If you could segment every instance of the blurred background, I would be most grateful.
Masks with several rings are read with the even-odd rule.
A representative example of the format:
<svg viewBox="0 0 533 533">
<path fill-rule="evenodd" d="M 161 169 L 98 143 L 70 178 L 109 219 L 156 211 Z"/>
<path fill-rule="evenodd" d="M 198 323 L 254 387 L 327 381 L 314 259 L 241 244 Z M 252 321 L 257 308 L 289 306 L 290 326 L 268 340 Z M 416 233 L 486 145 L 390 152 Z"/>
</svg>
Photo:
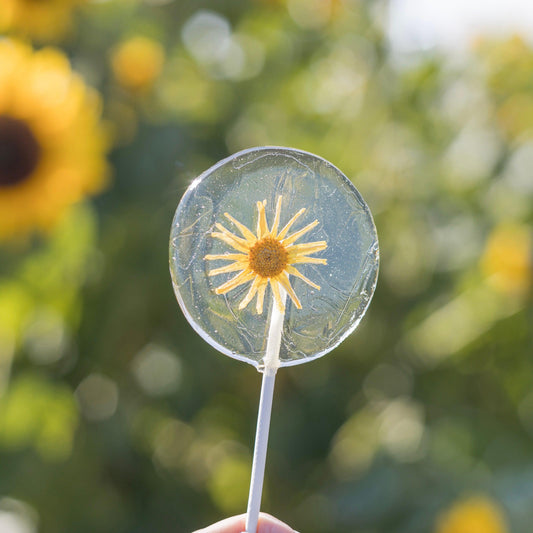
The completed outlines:
<svg viewBox="0 0 533 533">
<path fill-rule="evenodd" d="M 183 192 L 198 174 L 235 151 L 258 145 L 286 145 L 316 153 L 339 167 L 359 189 L 375 216 L 381 248 L 381 274 L 373 301 L 359 329 L 330 355 L 312 363 L 280 371 L 276 387 L 263 507 L 304 533 L 530 533 L 533 521 L 533 312 L 532 297 L 533 138 L 533 10 L 528 0 L 487 1 L 241 0 L 0 0 L 0 533 L 188 533 L 227 516 L 245 511 L 261 376 L 252 367 L 218 354 L 193 332 L 175 302 L 168 271 L 168 237 L 173 213 Z"/>
</svg>

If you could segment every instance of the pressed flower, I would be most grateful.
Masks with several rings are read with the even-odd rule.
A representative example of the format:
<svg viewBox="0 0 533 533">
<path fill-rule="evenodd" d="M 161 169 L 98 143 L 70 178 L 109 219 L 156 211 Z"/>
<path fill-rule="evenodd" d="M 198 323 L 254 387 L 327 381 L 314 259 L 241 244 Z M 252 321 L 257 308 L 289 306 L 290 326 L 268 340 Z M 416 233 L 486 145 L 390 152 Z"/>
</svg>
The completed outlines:
<svg viewBox="0 0 533 533">
<path fill-rule="evenodd" d="M 73 73 L 66 57 L 60 51 L 48 48 L 35 52 L 28 46 L 6 39 L 0 42 L 0 239 L 20 235 L 35 229 L 46 229 L 54 223 L 67 207 L 103 187 L 107 173 L 105 154 L 108 142 L 100 121 L 100 100 L 96 92 L 88 88 L 79 76 Z"/>
<path fill-rule="evenodd" d="M 239 231 L 242 237 L 233 234 L 220 223 L 215 224 L 217 231 L 211 233 L 212 237 L 217 238 L 233 248 L 239 253 L 211 254 L 205 256 L 205 260 L 227 260 L 233 263 L 209 271 L 208 275 L 213 276 L 237 271 L 238 274 L 215 289 L 216 294 L 224 294 L 244 284 L 252 282 L 248 292 L 239 305 L 239 309 L 243 309 L 256 297 L 256 312 L 262 314 L 265 293 L 269 283 L 278 308 L 282 313 L 285 308 L 279 287 L 283 287 L 297 308 L 301 309 L 301 304 L 291 284 L 289 277 L 291 275 L 299 278 L 315 289 L 320 290 L 319 286 L 302 274 L 294 265 L 306 263 L 315 264 L 327 264 L 326 259 L 308 256 L 327 248 L 327 241 L 320 241 L 294 244 L 303 236 L 317 226 L 319 222 L 315 220 L 299 230 L 289 234 L 290 229 L 306 210 L 302 208 L 279 230 L 281 215 L 282 196 L 278 196 L 273 224 L 269 230 L 265 212 L 266 200 L 257 203 L 258 216 L 256 234 L 228 213 L 223 214 Z"/>
</svg>

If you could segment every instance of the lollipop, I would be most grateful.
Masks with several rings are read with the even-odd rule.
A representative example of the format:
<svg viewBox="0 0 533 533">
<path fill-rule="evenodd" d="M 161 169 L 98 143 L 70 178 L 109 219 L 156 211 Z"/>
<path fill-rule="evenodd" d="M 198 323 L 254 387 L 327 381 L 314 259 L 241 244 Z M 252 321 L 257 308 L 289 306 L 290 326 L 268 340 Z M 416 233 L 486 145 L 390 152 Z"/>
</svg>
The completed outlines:
<svg viewBox="0 0 533 533">
<path fill-rule="evenodd" d="M 378 241 L 370 210 L 354 186 L 338 169 L 320 157 L 294 149 L 271 147 L 262 147 L 242 151 L 218 163 L 193 181 L 178 206 L 172 225 L 170 241 L 170 269 L 177 299 L 189 323 L 205 340 L 224 354 L 254 365 L 263 375 L 246 523 L 246 533 L 255 533 L 259 514 L 275 375 L 279 367 L 305 363 L 328 353 L 356 328 L 368 306 L 376 285 L 379 260 Z"/>
</svg>

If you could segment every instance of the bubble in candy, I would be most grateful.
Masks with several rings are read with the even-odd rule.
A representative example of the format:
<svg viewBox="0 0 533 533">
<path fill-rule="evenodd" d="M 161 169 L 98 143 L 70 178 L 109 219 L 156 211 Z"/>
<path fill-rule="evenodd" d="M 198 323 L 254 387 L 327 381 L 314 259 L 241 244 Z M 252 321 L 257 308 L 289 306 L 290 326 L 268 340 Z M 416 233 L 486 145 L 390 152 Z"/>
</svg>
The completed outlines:
<svg viewBox="0 0 533 533">
<path fill-rule="evenodd" d="M 262 368 L 271 316 L 276 311 L 284 313 L 279 356 L 279 367 L 307 362 L 328 353 L 356 328 L 370 303 L 377 281 L 379 258 L 377 234 L 369 208 L 351 182 L 332 164 L 313 154 L 290 148 L 262 147 L 242 151 L 216 164 L 192 182 L 178 206 L 173 220 L 170 241 L 170 266 L 174 289 L 181 308 L 194 329 L 209 343 L 223 353 Z"/>
</svg>

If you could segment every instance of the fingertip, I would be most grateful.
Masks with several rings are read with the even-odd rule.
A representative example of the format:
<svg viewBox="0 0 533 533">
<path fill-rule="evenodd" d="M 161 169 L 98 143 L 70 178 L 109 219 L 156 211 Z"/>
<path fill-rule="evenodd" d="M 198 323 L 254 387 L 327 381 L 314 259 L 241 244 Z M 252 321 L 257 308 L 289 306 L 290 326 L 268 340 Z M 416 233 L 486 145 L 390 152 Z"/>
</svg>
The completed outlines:
<svg viewBox="0 0 533 533">
<path fill-rule="evenodd" d="M 192 533 L 247 533 L 245 530 L 245 523 L 246 515 L 240 515 L 238 516 L 231 517 L 201 529 L 197 530 Z M 260 513 L 256 533 L 298 533 L 285 523 L 273 516 L 267 513 Z"/>
<path fill-rule="evenodd" d="M 296 533 L 293 529 L 285 523 L 273 516 L 267 513 L 260 513 L 258 524 L 258 529 L 257 533 Z"/>
<path fill-rule="evenodd" d="M 207 527 L 198 530 L 192 533 L 239 533 L 245 529 L 245 514 L 242 515 L 234 516 L 223 520 Z"/>
</svg>

